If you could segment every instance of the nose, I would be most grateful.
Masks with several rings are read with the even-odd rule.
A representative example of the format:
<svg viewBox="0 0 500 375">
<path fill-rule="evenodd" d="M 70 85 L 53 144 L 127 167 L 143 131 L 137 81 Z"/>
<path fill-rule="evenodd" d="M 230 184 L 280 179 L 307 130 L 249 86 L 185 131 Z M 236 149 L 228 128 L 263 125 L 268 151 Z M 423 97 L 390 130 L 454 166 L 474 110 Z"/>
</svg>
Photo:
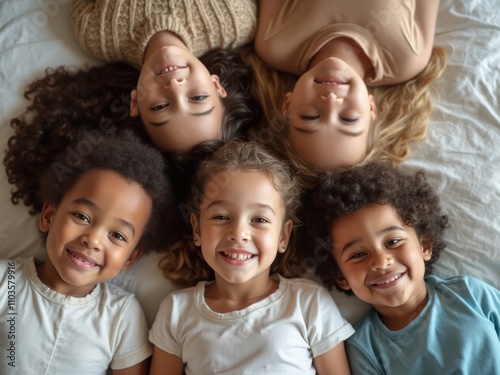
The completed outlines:
<svg viewBox="0 0 500 375">
<path fill-rule="evenodd" d="M 172 78 L 164 81 L 164 86 L 171 88 L 176 88 L 181 86 L 185 81 L 185 79 L 183 78 Z"/>
<path fill-rule="evenodd" d="M 321 97 L 325 102 L 329 102 L 333 103 L 342 104 L 344 100 L 344 98 L 340 96 L 338 96 L 333 92 L 329 92 L 325 94 L 320 95 L 322 96 Z"/>
<path fill-rule="evenodd" d="M 248 225 L 245 223 L 237 221 L 235 221 L 230 227 L 229 231 L 228 232 L 228 238 L 230 241 L 239 242 L 244 242 L 242 243 L 248 242 L 250 238 L 250 234 L 248 229 Z"/>
<path fill-rule="evenodd" d="M 377 251 L 372 254 L 371 259 L 371 266 L 372 270 L 378 270 L 385 269 L 387 268 L 393 264 L 393 259 L 391 255 L 385 251 Z"/>
<path fill-rule="evenodd" d="M 92 249 L 97 251 L 101 251 L 103 246 L 102 236 L 104 236 L 97 230 L 90 230 L 81 236 L 81 243 L 87 247 L 87 248 Z"/>
</svg>

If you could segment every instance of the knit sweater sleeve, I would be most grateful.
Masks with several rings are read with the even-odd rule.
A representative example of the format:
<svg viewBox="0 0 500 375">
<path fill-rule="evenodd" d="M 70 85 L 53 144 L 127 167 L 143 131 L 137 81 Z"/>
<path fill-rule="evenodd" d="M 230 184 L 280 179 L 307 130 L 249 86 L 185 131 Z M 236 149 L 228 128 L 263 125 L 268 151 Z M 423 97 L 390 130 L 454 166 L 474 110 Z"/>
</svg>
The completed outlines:
<svg viewBox="0 0 500 375">
<path fill-rule="evenodd" d="M 198 57 L 209 50 L 217 47 L 228 48 L 235 48 L 252 41 L 254 37 L 257 23 L 257 9 L 256 0 L 220 0 L 216 2 L 208 0 L 125 0 L 121 1 L 107 0 L 73 0 L 71 18 L 76 36 L 83 49 L 96 57 L 109 61 L 124 61 L 138 68 L 142 65 L 144 51 L 151 36 L 160 31 L 170 31 L 178 35 L 194 55 Z"/>
</svg>

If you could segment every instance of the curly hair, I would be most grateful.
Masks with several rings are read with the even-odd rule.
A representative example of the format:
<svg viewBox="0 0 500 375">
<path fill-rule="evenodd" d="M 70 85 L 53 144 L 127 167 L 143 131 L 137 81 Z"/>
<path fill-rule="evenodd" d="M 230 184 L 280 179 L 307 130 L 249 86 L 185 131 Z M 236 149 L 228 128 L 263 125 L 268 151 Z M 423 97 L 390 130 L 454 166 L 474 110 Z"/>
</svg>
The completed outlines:
<svg viewBox="0 0 500 375">
<path fill-rule="evenodd" d="M 57 155 L 46 169 L 39 176 L 40 181 L 38 195 L 40 201 L 51 202 L 57 206 L 64 196 L 85 173 L 91 170 L 105 170 L 114 171 L 128 181 L 138 183 L 151 200 L 153 209 L 149 221 L 143 235 L 137 245 L 145 250 L 157 249 L 165 245 L 160 239 L 164 236 L 159 234 L 164 231 L 163 224 L 165 220 L 163 217 L 171 200 L 172 189 L 165 175 L 165 165 L 163 157 L 159 151 L 144 143 L 130 132 L 126 131 L 117 136 L 105 137 L 98 139 L 83 138 L 76 140 Z"/>
<path fill-rule="evenodd" d="M 34 206 L 34 212 L 40 211 L 43 203 L 37 200 L 38 181 L 36 177 L 39 170 L 45 169 L 55 155 L 76 139 L 90 132 L 110 134 L 126 129 L 131 129 L 147 143 L 151 142 L 139 118 L 130 116 L 130 93 L 136 86 L 140 72 L 126 63 L 106 63 L 99 66 L 78 68 L 66 66 L 46 69 L 45 76 L 32 82 L 25 90 L 24 96 L 31 101 L 24 114 L 11 120 L 11 125 L 15 130 L 15 134 L 9 141 L 7 153 L 4 162 L 10 182 L 18 187 L 12 198 L 13 204 L 23 200 L 27 206 Z M 243 136 L 247 129 L 261 118 L 261 107 L 249 88 L 253 81 L 253 73 L 249 66 L 241 59 L 239 50 L 215 49 L 204 54 L 200 59 L 212 74 L 218 74 L 221 83 L 229 95 L 222 100 L 225 109 L 223 121 L 223 139 L 227 140 Z M 177 157 L 166 154 L 173 164 L 178 161 Z M 30 160 L 29 166 L 22 160 Z M 25 179 L 22 184 L 18 179 Z M 23 159 L 18 158 L 22 153 Z"/>
<path fill-rule="evenodd" d="M 38 199 L 39 182 L 38 178 L 40 171 L 46 169 L 53 160 L 55 155 L 63 150 L 72 142 L 92 133 L 96 136 L 109 135 L 123 129 L 138 129 L 142 128 L 137 121 L 129 116 L 129 95 L 138 78 L 138 72 L 126 64 L 115 63 L 90 68 L 78 69 L 62 66 L 55 69 L 48 68 L 44 77 L 36 80 L 27 87 L 24 96 L 32 101 L 24 114 L 10 121 L 15 133 L 8 141 L 8 146 L 4 160 L 8 181 L 17 186 L 11 197 L 13 204 L 23 201 L 28 206 L 32 206 L 32 213 L 40 212 L 43 202 Z"/>
<path fill-rule="evenodd" d="M 432 109 L 432 85 L 442 74 L 446 65 L 446 54 L 443 48 L 434 47 L 429 61 L 424 70 L 413 78 L 403 83 L 369 88 L 370 93 L 374 95 L 375 103 L 377 110 L 377 117 L 372 126 L 372 132 L 367 155 L 358 165 L 366 164 L 372 161 L 386 161 L 397 164 L 405 160 L 410 155 L 410 147 L 413 142 L 424 139 L 427 133 L 429 119 Z M 254 70 L 255 81 L 253 86 L 254 94 L 262 102 L 264 116 L 257 128 L 251 131 L 251 137 L 281 152 L 282 156 L 287 158 L 295 169 L 299 171 L 305 188 L 314 188 L 319 176 L 323 171 L 304 162 L 297 154 L 292 146 L 288 133 L 288 123 L 286 118 L 281 112 L 282 101 L 286 92 L 292 91 L 298 77 L 292 75 L 279 72 L 267 66 L 256 56 L 254 50 L 246 50 L 244 56 Z M 355 166 L 350 166 L 336 171 L 346 170 Z"/>
<path fill-rule="evenodd" d="M 187 218 L 192 213 L 199 216 L 199 209 L 208 185 L 216 182 L 213 177 L 223 172 L 229 174 L 233 171 L 240 170 L 258 171 L 268 177 L 280 195 L 285 209 L 284 221 L 290 220 L 297 224 L 296 214 L 300 204 L 300 198 L 302 191 L 298 177 L 292 173 L 287 163 L 279 159 L 257 142 L 232 140 L 218 149 L 208 158 L 200 164 L 192 183 L 192 196 L 189 204 L 185 204 L 183 208 Z M 200 250 L 195 246 L 192 236 L 192 228 L 189 228 L 190 233 L 185 233 L 183 237 L 172 246 L 160 262 L 165 277 L 178 286 L 182 287 L 195 285 L 200 280 L 214 280 L 214 272 L 204 260 Z M 270 268 L 272 273 L 280 273 L 286 277 L 294 277 L 299 276 L 302 270 L 294 247 L 292 230 L 291 239 L 284 254 L 279 254 Z"/>
<path fill-rule="evenodd" d="M 445 243 L 442 237 L 444 229 L 448 226 L 448 219 L 446 215 L 442 215 L 438 196 L 425 178 L 424 172 L 420 171 L 414 175 L 406 174 L 388 163 L 377 163 L 373 162 L 347 171 L 335 173 L 324 173 L 319 178 L 319 183 L 317 188 L 308 192 L 307 201 L 304 217 L 307 229 L 301 233 L 303 241 L 308 240 L 315 244 L 315 251 L 325 251 L 329 254 L 324 261 L 318 261 L 315 272 L 322 280 L 325 286 L 330 289 L 335 285 L 340 290 L 351 295 L 352 291 L 346 291 L 338 287 L 335 281 L 340 272 L 339 268 L 333 258 L 331 245 L 335 240 L 331 238 L 331 229 L 336 220 L 346 215 L 373 204 L 382 205 L 390 205 L 395 208 L 403 222 L 408 226 L 414 229 L 419 239 L 433 245 L 431 259 L 425 262 L 425 271 L 428 275 L 432 270 L 433 263 L 437 261 L 441 252 L 445 247 Z"/>
<path fill-rule="evenodd" d="M 249 129 L 261 120 L 262 114 L 262 106 L 253 94 L 251 89 L 254 79 L 252 68 L 242 59 L 242 49 L 226 49 L 218 48 L 209 51 L 200 57 L 200 61 L 205 65 L 210 73 L 218 75 L 221 86 L 227 91 L 227 96 L 221 99 L 224 109 L 224 113 L 222 123 L 222 140 L 227 141 L 244 136 Z"/>
</svg>

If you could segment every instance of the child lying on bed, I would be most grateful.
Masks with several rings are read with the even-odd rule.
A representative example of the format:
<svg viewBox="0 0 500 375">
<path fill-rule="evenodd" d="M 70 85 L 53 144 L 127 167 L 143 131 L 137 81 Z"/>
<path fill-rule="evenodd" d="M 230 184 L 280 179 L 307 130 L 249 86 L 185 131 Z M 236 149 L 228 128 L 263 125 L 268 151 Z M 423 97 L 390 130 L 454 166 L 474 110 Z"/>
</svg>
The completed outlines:
<svg viewBox="0 0 500 375">
<path fill-rule="evenodd" d="M 425 136 L 431 107 L 429 85 L 442 73 L 445 63 L 444 51 L 433 48 L 439 0 L 417 1 L 367 1 L 363 0 L 347 1 L 317 0 L 306 2 L 291 0 L 261 1 L 259 3 L 258 27 L 255 40 L 255 53 L 272 68 L 299 76 L 294 85 L 285 94 L 279 93 L 282 104 L 263 98 L 262 105 L 273 102 L 272 118 L 261 126 L 271 128 L 265 135 L 272 133 L 272 144 L 302 171 L 305 177 L 314 178 L 318 171 L 345 169 L 369 160 L 391 159 L 398 162 L 408 156 L 410 142 L 421 139 Z M 262 86 L 279 80 L 261 79 Z M 273 97 L 271 89 L 261 88 Z"/>
<path fill-rule="evenodd" d="M 157 207 L 161 206 L 170 188 L 163 174 L 164 163 L 161 154 L 156 150 L 143 144 L 138 139 L 124 135 L 106 139 L 83 152 L 81 139 L 73 144 L 52 163 L 51 168 L 43 173 L 40 196 L 45 201 L 39 220 L 39 228 L 45 235 L 47 260 L 40 263 L 31 258 L 0 261 L 0 304 L 3 373 L 22 374 L 46 373 L 55 374 L 105 374 L 110 366 L 114 374 L 146 374 L 152 349 L 147 337 L 147 326 L 143 312 L 132 294 L 105 282 L 114 278 L 120 271 L 130 268 L 148 246 L 154 231 Z"/>
<path fill-rule="evenodd" d="M 255 0 L 218 1 L 216 6 L 211 1 L 118 0 L 74 0 L 72 6 L 71 16 L 77 39 L 83 48 L 94 56 L 109 62 L 123 61 L 141 70 L 135 89 L 131 90 L 130 116 L 140 116 L 143 124 L 151 139 L 158 148 L 178 154 L 185 154 L 200 142 L 222 139 L 228 140 L 242 133 L 250 124 L 258 112 L 252 107 L 248 83 L 251 79 L 250 71 L 242 64 L 227 64 L 227 60 L 236 61 L 229 53 L 219 56 L 219 67 L 212 72 L 198 57 L 215 48 L 237 48 L 252 41 L 255 33 L 257 18 L 257 5 Z"/>
<path fill-rule="evenodd" d="M 500 290 L 472 277 L 458 276 L 445 279 L 429 274 L 445 245 L 441 235 L 447 224 L 447 216 L 441 216 L 438 197 L 420 172 L 414 176 L 406 175 L 391 167 L 374 164 L 369 164 L 346 173 L 322 177 L 320 186 L 313 196 L 309 226 L 311 231 L 329 242 L 328 250 L 333 256 L 319 266 L 317 272 L 328 287 L 335 286 L 372 305 L 373 309 L 356 325 L 356 333 L 345 343 L 352 374 L 435 374 L 444 373 L 479 374 L 500 374 Z"/>
<path fill-rule="evenodd" d="M 163 266 L 166 276 L 178 285 L 191 287 L 170 294 L 162 303 L 150 333 L 150 340 L 155 345 L 150 374 L 183 374 L 243 374 L 349 374 L 343 341 L 353 333 L 351 325 L 342 318 L 336 304 L 324 288 L 313 281 L 287 277 L 294 276 L 299 268 L 291 239 L 296 209 L 299 205 L 300 187 L 297 178 L 291 173 L 287 164 L 274 157 L 257 143 L 232 141 L 218 149 L 214 155 L 201 164 L 193 185 L 193 211 L 191 215 L 192 233 L 167 252 Z"/>
</svg>

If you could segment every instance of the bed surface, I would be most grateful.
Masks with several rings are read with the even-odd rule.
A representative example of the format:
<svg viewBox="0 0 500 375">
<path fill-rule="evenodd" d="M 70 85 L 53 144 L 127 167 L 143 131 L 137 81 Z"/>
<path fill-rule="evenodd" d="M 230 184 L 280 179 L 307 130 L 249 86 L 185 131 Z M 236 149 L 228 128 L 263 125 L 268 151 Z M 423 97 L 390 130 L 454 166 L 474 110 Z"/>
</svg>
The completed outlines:
<svg viewBox="0 0 500 375">
<path fill-rule="evenodd" d="M 443 210 L 449 217 L 451 226 L 444 235 L 448 245 L 435 267 L 434 273 L 444 277 L 459 274 L 475 276 L 500 289 L 500 16 L 497 0 L 441 0 L 437 24 L 435 44 L 444 47 L 448 54 L 448 65 L 444 75 L 435 86 L 434 110 L 427 139 L 413 146 L 411 157 L 402 165 L 413 171 L 421 169 L 425 171 L 429 181 L 440 194 Z M 70 0 L 31 1 L 5 0 L 0 3 L 0 149 L 5 150 L 8 139 L 13 133 L 9 123 L 11 118 L 19 116 L 29 103 L 23 97 L 24 87 L 34 79 L 43 76 L 45 68 L 66 65 L 78 66 L 100 63 L 80 49 L 73 35 L 69 18 Z M 37 218 L 29 215 L 27 207 L 11 205 L 9 185 L 3 167 L 0 172 L 0 257 L 7 258 L 34 256 L 44 258 L 44 252 L 37 228 Z M 151 325 L 162 298 L 173 289 L 163 277 L 156 265 L 159 255 L 154 254 L 144 257 L 128 271 L 121 274 L 115 282 L 136 294 L 144 309 Z M 332 292 L 341 311 L 348 320 L 355 322 L 366 310 L 366 306 L 352 297 L 348 297 Z"/>
</svg>

